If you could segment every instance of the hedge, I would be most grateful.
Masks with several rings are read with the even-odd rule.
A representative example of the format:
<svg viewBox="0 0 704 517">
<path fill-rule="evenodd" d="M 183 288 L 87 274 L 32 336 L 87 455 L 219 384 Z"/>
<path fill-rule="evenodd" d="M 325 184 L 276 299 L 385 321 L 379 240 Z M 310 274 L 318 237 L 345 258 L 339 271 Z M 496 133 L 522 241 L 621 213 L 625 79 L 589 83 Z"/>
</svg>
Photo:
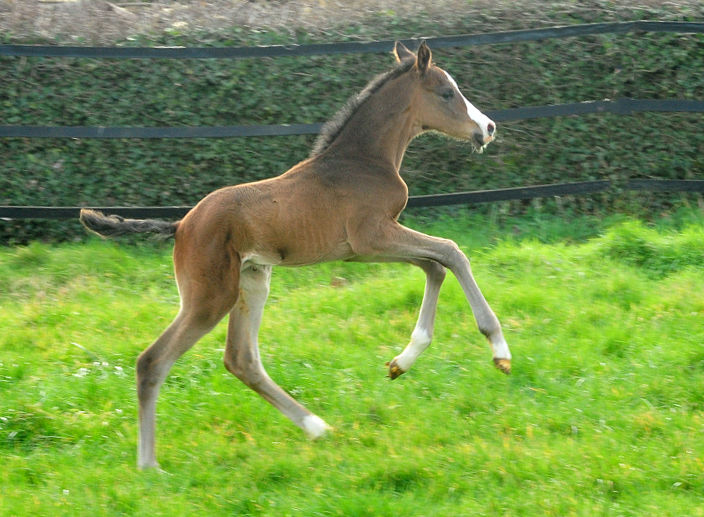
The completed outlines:
<svg viewBox="0 0 704 517">
<path fill-rule="evenodd" d="M 357 54 L 352 55 L 225 60 L 112 60 L 0 57 L 0 123 L 7 125 L 103 126 L 206 126 L 324 122 L 376 74 L 393 66 L 391 55 Z M 481 155 L 472 154 L 471 145 L 428 134 L 416 140 L 408 150 L 402 172 L 412 195 L 615 178 L 704 179 L 704 134 L 701 114 L 640 113 L 630 116 L 594 115 L 513 122 L 500 125 L 497 140 Z M 308 154 L 315 136 L 220 139 L 92 140 L 0 138 L 0 205 L 191 205 L 215 188 L 279 175 Z M 434 55 L 436 63 L 451 72 L 468 98 L 480 109 L 488 110 L 625 97 L 649 99 L 704 99 L 704 36 L 677 34 L 616 34 L 504 45 L 438 50 Z M 0 221 L 0 242 L 19 243 L 39 238 L 63 239 L 83 235 L 74 223 L 38 221 Z M 229 38 L 219 35 L 206 42 L 215 46 L 356 39 L 353 27 L 345 34 L 321 35 L 238 32 Z M 365 38 L 399 38 L 433 33 L 432 23 L 397 20 L 395 24 L 371 23 L 365 30 Z M 519 28 L 515 19 L 488 27 L 470 18 L 459 19 L 451 31 L 456 34 Z M 140 45 L 204 45 L 203 40 L 166 34 L 133 42 Z M 589 211 L 616 201 L 612 195 L 570 201 L 578 211 Z M 667 19 L 667 11 L 653 11 L 651 19 Z M 574 16 L 570 23 L 593 22 L 593 15 L 584 21 Z M 566 21 L 555 14 L 555 25 Z"/>
</svg>

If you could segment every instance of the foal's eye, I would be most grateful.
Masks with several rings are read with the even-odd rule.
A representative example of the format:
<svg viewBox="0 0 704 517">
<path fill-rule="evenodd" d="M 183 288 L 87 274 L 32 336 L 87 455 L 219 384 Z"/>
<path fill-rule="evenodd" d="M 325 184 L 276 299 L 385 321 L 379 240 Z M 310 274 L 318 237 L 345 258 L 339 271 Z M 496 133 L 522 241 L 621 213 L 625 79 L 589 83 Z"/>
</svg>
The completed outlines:
<svg viewBox="0 0 704 517">
<path fill-rule="evenodd" d="M 454 90 L 450 89 L 449 89 L 442 92 L 441 95 L 442 98 L 447 101 L 451 100 L 454 96 Z"/>
</svg>

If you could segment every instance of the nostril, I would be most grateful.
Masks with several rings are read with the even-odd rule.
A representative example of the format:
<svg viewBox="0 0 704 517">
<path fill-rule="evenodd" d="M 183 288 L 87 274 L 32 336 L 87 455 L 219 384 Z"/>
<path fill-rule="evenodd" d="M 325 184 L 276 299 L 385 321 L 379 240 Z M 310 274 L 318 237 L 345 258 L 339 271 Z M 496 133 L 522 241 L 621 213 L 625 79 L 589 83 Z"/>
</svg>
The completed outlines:
<svg viewBox="0 0 704 517">
<path fill-rule="evenodd" d="M 494 124 L 493 123 L 489 123 L 487 127 L 487 131 L 489 136 L 493 136 L 494 133 L 496 128 Z"/>
</svg>

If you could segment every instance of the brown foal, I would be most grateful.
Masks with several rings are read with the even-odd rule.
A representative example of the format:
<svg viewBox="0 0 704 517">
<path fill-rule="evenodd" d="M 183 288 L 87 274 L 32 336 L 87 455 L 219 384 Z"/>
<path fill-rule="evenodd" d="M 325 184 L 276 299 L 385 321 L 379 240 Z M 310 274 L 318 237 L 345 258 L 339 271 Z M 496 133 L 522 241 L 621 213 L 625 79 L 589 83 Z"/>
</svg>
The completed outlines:
<svg viewBox="0 0 704 517">
<path fill-rule="evenodd" d="M 398 171 L 410 140 L 429 129 L 471 142 L 479 152 L 494 138 L 495 124 L 466 100 L 449 74 L 432 64 L 430 50 L 423 42 L 415 55 L 398 42 L 395 49 L 397 67 L 375 79 L 340 112 L 336 119 L 326 125 L 311 156 L 279 177 L 221 189 L 208 195 L 180 221 L 128 220 L 88 210 L 80 212 L 84 226 L 104 236 L 141 232 L 154 232 L 175 236 L 173 261 L 181 302 L 179 314 L 159 338 L 138 357 L 136 370 L 139 405 L 139 468 L 158 467 L 155 451 L 155 410 L 158 391 L 174 362 L 229 313 L 229 322 L 224 361 L 226 368 L 315 439 L 329 432 L 327 424 L 288 395 L 265 373 L 258 350 L 258 331 L 268 293 L 272 266 L 298 266 L 334 260 L 404 262 L 419 266 L 426 274 L 426 288 L 418 320 L 407 348 L 388 363 L 391 379 L 405 373 L 431 341 L 439 292 L 447 267 L 456 276 L 469 302 L 479 328 L 492 345 L 495 366 L 509 374 L 511 356 L 498 321 L 472 277 L 469 260 L 452 241 L 425 235 L 402 226 L 396 221 L 407 202 L 408 190 Z"/>
</svg>

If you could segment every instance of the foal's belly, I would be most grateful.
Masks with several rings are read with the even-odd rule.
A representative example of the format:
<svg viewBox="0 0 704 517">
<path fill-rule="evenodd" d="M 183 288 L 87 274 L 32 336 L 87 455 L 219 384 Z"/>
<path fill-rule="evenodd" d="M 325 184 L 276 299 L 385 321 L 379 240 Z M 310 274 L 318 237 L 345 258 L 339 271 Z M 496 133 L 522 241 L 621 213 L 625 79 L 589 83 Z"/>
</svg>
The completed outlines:
<svg viewBox="0 0 704 517">
<path fill-rule="evenodd" d="M 255 265 L 280 266 L 294 267 L 314 264 L 338 260 L 345 260 L 354 256 L 351 246 L 347 242 L 343 242 L 326 249 L 319 249 L 307 247 L 303 249 L 286 249 L 259 251 L 253 251 L 242 254 L 242 270 Z"/>
</svg>

